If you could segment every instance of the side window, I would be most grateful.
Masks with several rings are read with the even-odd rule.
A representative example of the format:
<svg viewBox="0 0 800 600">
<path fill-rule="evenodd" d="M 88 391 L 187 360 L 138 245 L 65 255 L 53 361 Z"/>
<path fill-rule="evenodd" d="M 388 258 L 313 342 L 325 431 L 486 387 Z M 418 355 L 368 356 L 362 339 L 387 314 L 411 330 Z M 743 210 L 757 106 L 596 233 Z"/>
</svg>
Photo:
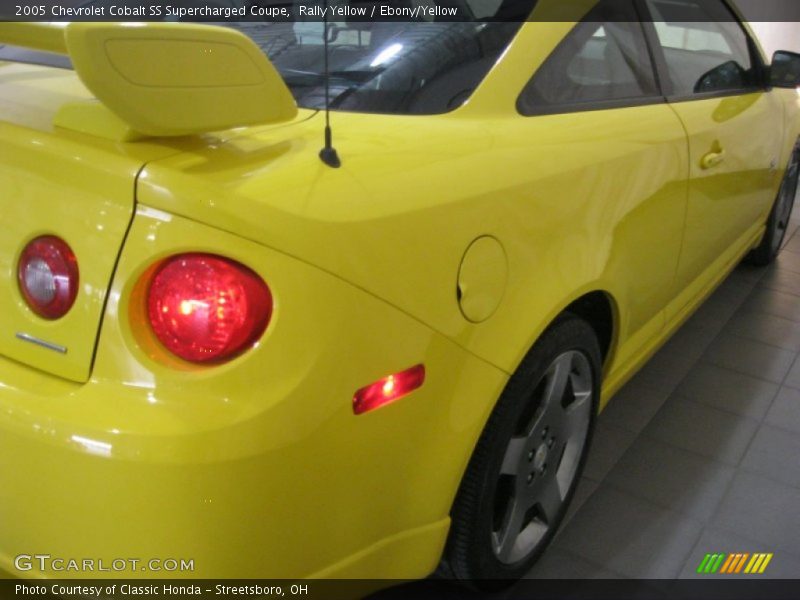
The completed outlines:
<svg viewBox="0 0 800 600">
<path fill-rule="evenodd" d="M 659 96 L 652 63 L 643 30 L 632 0 L 602 0 L 588 16 L 565 38 L 528 83 L 518 100 L 518 110 L 525 115 L 585 109 L 589 105 L 600 107 L 630 100 L 632 104 Z"/>
<path fill-rule="evenodd" d="M 648 5 L 672 84 L 671 94 L 682 97 L 696 94 L 724 92 L 750 89 L 758 86 L 759 78 L 758 68 L 754 60 L 747 34 L 726 6 L 719 0 L 647 0 Z"/>
</svg>

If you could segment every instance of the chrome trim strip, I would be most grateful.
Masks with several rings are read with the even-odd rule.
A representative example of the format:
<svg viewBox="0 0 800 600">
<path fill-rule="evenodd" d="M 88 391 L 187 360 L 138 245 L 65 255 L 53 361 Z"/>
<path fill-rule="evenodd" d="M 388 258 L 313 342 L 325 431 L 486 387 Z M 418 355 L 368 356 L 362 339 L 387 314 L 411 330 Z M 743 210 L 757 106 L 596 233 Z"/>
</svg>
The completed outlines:
<svg viewBox="0 0 800 600">
<path fill-rule="evenodd" d="M 23 341 L 35 344 L 44 348 L 63 354 L 67 354 L 68 350 L 66 347 L 45 341 L 37 338 L 28 334 L 16 332 L 16 338 Z"/>
</svg>

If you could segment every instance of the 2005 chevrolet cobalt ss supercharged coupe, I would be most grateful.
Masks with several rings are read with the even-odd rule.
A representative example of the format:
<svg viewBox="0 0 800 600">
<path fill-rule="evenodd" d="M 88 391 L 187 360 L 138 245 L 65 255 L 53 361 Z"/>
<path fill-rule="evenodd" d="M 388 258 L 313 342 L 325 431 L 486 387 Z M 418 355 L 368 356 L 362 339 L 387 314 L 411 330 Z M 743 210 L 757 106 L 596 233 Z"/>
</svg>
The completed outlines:
<svg viewBox="0 0 800 600">
<path fill-rule="evenodd" d="M 93 575 L 37 568 L 14 570 L 14 557 L 36 553 L 65 558 L 192 559 L 195 577 L 422 578 L 438 568 L 462 580 L 512 579 L 523 574 L 543 551 L 564 515 L 590 445 L 595 414 L 743 258 L 766 265 L 780 249 L 798 182 L 800 56 L 780 52 L 770 61 L 723 0 L 503 1 L 467 21 L 371 22 L 351 20 L 327 24 L 329 97 L 334 148 L 321 157 L 326 81 L 323 22 L 214 24 L 0 24 L 0 214 L 0 559 L 4 570 L 27 576 Z M 161 573 L 127 568 L 114 576 L 157 576 Z M 484 9 L 488 3 L 464 2 L 462 11 Z"/>
</svg>

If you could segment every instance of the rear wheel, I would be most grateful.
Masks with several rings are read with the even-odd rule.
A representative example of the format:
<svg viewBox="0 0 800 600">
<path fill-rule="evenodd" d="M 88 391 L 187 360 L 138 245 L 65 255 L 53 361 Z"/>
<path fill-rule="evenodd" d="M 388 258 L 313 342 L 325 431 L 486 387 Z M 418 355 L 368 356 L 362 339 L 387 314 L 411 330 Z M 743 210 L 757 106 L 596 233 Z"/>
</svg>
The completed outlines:
<svg viewBox="0 0 800 600">
<path fill-rule="evenodd" d="M 487 589 L 500 588 L 525 574 L 550 542 L 563 518 L 580 476 L 592 435 L 599 393 L 601 361 L 596 335 L 586 321 L 569 315 L 559 321 L 542 336 L 509 381 L 482 435 L 466 473 L 453 508 L 451 532 L 444 558 L 445 572 L 476 587 Z"/>
<path fill-rule="evenodd" d="M 781 186 L 779 193 L 767 222 L 767 229 L 761 244 L 748 255 L 747 262 L 756 266 L 765 266 L 771 263 L 779 253 L 787 231 L 798 189 L 798 178 L 800 174 L 800 147 L 794 151 L 792 159 Z"/>
</svg>

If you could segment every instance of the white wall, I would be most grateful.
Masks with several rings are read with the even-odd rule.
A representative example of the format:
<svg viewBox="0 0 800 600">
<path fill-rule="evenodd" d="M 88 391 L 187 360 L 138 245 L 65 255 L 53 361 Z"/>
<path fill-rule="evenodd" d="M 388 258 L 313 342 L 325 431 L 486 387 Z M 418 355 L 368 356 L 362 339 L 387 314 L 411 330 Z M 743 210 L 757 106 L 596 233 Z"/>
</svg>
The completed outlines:
<svg viewBox="0 0 800 600">
<path fill-rule="evenodd" d="M 768 57 L 771 58 L 772 54 L 777 50 L 790 50 L 800 53 L 800 23 L 795 22 L 791 23 L 781 22 L 753 22 L 751 25 L 756 33 Z"/>
</svg>

